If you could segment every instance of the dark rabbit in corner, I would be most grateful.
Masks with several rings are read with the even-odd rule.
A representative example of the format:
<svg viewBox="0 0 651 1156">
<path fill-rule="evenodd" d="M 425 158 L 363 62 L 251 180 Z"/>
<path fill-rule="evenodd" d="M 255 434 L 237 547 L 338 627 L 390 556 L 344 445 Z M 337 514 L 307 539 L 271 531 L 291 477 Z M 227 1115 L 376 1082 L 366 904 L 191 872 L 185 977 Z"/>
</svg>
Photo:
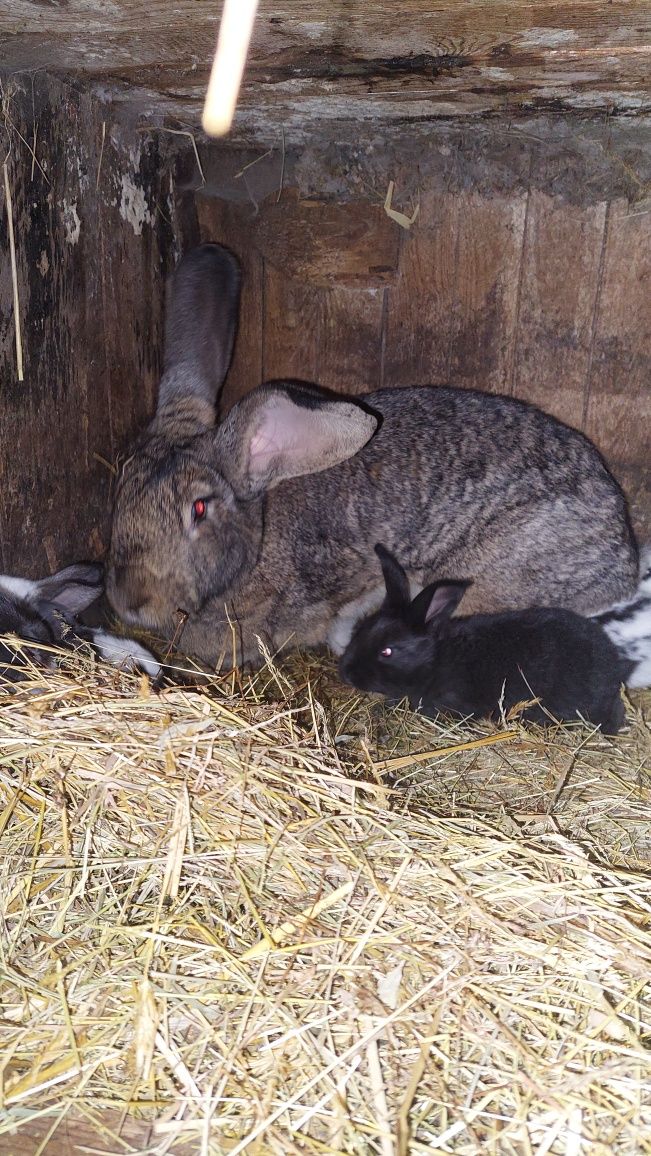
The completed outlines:
<svg viewBox="0 0 651 1156">
<path fill-rule="evenodd" d="M 469 611 L 491 612 L 534 605 L 561 605 L 589 615 L 633 595 L 639 561 L 622 492 L 590 440 L 536 408 L 515 399 L 448 387 L 393 388 L 349 399 L 312 387 L 286 383 L 259 385 L 218 419 L 219 394 L 229 366 L 239 305 L 239 265 L 222 246 L 206 244 L 191 251 L 180 261 L 170 287 L 163 372 L 156 413 L 123 467 L 117 488 L 107 576 L 107 597 L 123 621 L 172 637 L 184 621 L 178 648 L 212 666 L 233 661 L 234 624 L 238 662 L 260 662 L 258 635 L 274 652 L 284 645 L 312 646 L 327 642 L 340 654 L 357 619 L 380 604 L 383 592 L 373 567 L 372 545 L 380 539 L 401 557 L 411 578 L 422 585 L 445 573 L 466 574 L 474 579 L 465 601 Z"/>
<path fill-rule="evenodd" d="M 68 567 L 47 578 L 37 581 L 0 574 L 0 635 L 15 634 L 25 645 L 17 648 L 0 636 L 0 682 L 18 682 L 24 678 L 28 661 L 39 668 L 52 669 L 56 664 L 56 658 L 49 648 L 56 647 L 73 650 L 86 642 L 102 660 L 114 665 L 142 669 L 154 680 L 160 676 L 161 666 L 150 652 L 133 640 L 111 634 L 100 628 L 83 625 L 76 617 L 102 594 L 102 567 L 95 564 L 76 564 Z"/>
<path fill-rule="evenodd" d="M 633 665 L 621 656 L 599 624 L 565 609 L 543 608 L 467 617 L 451 617 L 471 583 L 464 581 L 439 581 L 426 586 L 412 601 L 406 571 L 383 546 L 376 546 L 387 590 L 382 608 L 357 624 L 351 640 L 339 663 L 343 679 L 361 690 L 381 693 L 395 701 L 407 696 L 412 706 L 433 717 L 439 712 L 451 712 L 466 717 L 495 717 L 522 703 L 530 703 L 522 712 L 524 718 L 540 724 L 584 718 L 607 734 L 616 734 L 626 718 L 620 690 Z"/>
</svg>

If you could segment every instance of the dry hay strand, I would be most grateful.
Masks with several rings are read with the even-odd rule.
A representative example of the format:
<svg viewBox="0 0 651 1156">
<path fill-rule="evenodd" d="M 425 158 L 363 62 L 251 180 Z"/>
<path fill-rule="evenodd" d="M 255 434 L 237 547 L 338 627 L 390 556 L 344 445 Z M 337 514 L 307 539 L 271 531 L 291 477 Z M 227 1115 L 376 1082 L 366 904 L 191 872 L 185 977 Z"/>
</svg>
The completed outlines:
<svg viewBox="0 0 651 1156">
<path fill-rule="evenodd" d="M 353 694 L 337 684 L 330 663 L 296 658 L 281 670 L 270 665 L 252 679 L 223 678 L 197 690 L 173 688 L 153 694 L 147 682 L 75 658 L 0 697 L 0 849 L 2 930 L 0 940 L 0 1150 L 14 1155 L 59 1152 L 325 1154 L 598 1154 L 651 1152 L 651 1010 L 649 1006 L 651 883 L 648 872 L 649 697 L 637 697 L 629 731 L 613 742 L 584 729 L 526 730 L 510 719 L 503 726 L 434 722 Z"/>
</svg>

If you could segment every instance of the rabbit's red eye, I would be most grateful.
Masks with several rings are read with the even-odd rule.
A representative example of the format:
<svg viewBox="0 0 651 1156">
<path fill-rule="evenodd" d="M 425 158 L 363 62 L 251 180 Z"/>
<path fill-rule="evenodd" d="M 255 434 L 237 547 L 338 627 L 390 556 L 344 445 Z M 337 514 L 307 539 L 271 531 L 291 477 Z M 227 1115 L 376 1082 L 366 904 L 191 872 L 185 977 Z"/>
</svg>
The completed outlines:
<svg viewBox="0 0 651 1156">
<path fill-rule="evenodd" d="M 381 650 L 381 656 L 386 658 L 391 657 L 393 652 L 391 647 L 387 647 Z"/>
<path fill-rule="evenodd" d="M 205 500 L 201 499 L 198 499 L 193 502 L 192 513 L 193 521 L 196 522 L 200 521 L 205 517 L 207 510 L 207 504 Z"/>
</svg>

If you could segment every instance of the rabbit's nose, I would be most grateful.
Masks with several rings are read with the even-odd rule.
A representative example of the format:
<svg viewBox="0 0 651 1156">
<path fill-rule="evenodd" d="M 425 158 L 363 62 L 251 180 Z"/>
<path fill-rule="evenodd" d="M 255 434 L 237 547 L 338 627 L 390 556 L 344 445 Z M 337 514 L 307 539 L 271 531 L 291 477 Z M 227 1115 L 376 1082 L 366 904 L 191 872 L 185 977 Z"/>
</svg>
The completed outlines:
<svg viewBox="0 0 651 1156">
<path fill-rule="evenodd" d="M 106 590 L 109 600 L 121 618 L 127 621 L 135 621 L 139 613 L 146 605 L 149 599 L 144 583 L 130 567 L 122 566 L 115 566 L 110 569 L 107 577 Z"/>
</svg>

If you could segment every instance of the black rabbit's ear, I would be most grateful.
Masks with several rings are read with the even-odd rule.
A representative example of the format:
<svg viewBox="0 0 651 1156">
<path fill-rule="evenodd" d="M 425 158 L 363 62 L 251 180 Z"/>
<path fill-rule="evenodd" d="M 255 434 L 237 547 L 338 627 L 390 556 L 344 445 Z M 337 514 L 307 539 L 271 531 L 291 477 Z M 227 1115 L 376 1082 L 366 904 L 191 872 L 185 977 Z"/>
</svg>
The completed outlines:
<svg viewBox="0 0 651 1156">
<path fill-rule="evenodd" d="M 469 581 L 460 581 L 452 582 L 444 581 L 430 584 L 421 591 L 412 602 L 410 610 L 410 617 L 414 625 L 423 626 L 433 620 L 442 621 L 449 618 L 460 602 L 466 590 L 473 583 Z"/>
<path fill-rule="evenodd" d="M 384 577 L 386 589 L 386 604 L 396 609 L 408 606 L 410 601 L 410 594 L 408 578 L 403 568 L 396 559 L 381 543 L 375 545 L 375 551 L 380 561 Z"/>
<path fill-rule="evenodd" d="M 49 602 L 64 610 L 73 614 L 79 614 L 101 596 L 103 585 L 103 567 L 95 563 L 81 563 L 71 565 L 49 577 L 33 583 L 33 592 L 30 596 L 30 601 Z"/>
</svg>

